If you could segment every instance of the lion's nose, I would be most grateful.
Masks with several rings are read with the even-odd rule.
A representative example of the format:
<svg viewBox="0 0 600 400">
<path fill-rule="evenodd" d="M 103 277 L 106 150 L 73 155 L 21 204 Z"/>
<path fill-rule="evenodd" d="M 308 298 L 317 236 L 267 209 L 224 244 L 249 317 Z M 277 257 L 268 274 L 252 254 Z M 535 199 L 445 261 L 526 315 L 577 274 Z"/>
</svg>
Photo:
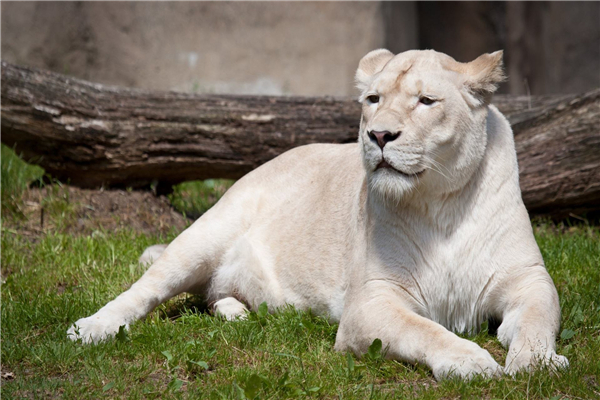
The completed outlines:
<svg viewBox="0 0 600 400">
<path fill-rule="evenodd" d="M 396 139 L 400 136 L 400 132 L 394 133 L 387 131 L 368 131 L 368 135 L 372 142 L 377 142 L 377 143 L 382 150 L 386 144 Z"/>
</svg>

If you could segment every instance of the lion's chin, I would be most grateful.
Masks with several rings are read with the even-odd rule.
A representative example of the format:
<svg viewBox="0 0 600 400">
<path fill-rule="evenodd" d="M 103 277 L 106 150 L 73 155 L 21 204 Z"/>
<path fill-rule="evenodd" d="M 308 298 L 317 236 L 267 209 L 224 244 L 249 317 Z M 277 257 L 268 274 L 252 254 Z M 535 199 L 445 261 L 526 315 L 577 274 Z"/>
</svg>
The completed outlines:
<svg viewBox="0 0 600 400">
<path fill-rule="evenodd" d="M 395 169 L 389 168 L 379 168 L 369 175 L 369 189 L 387 202 L 399 203 L 407 194 L 411 193 L 416 189 L 418 182 L 417 177 L 420 175 L 411 175 L 403 173 Z"/>
</svg>

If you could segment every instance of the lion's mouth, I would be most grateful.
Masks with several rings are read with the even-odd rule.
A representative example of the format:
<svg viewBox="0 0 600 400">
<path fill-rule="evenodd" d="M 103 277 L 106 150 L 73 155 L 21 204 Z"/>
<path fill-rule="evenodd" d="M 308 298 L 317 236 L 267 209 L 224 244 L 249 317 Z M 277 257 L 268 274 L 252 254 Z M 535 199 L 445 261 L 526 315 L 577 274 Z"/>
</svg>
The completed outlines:
<svg viewBox="0 0 600 400">
<path fill-rule="evenodd" d="M 391 165 L 384 159 L 382 159 L 382 160 L 377 166 L 374 170 L 378 170 L 383 168 L 388 169 L 390 169 L 404 176 L 409 177 L 417 177 L 421 175 L 425 172 L 425 169 L 422 170 L 415 173 L 406 173 L 395 168 Z"/>
</svg>

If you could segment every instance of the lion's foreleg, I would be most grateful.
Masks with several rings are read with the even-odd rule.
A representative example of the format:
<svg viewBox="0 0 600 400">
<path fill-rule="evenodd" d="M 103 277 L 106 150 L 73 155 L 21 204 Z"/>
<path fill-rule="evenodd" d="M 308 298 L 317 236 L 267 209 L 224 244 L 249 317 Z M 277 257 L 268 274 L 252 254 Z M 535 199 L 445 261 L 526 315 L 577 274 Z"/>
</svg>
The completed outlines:
<svg viewBox="0 0 600 400">
<path fill-rule="evenodd" d="M 553 368 L 568 368 L 568 360 L 563 356 L 557 355 L 555 351 L 555 343 L 560 324 L 560 309 L 558 295 L 552 280 L 545 269 L 540 266 L 525 269 L 511 275 L 499 284 L 494 294 L 501 308 L 502 322 L 498 330 L 498 338 L 508 350 L 505 369 L 507 373 L 513 374 L 520 370 L 530 370 L 535 367 L 546 366 Z"/>
<path fill-rule="evenodd" d="M 431 368 L 436 379 L 442 379 L 449 376 L 457 376 L 468 379 L 476 375 L 495 376 L 502 374 L 502 369 L 488 352 L 469 340 L 460 338 L 440 325 L 411 311 L 402 300 L 392 294 L 379 294 L 367 301 L 353 302 L 349 309 L 344 311 L 336 341 L 336 349 L 340 351 L 351 350 L 356 354 L 363 354 L 375 338 L 381 339 L 388 358 L 396 359 L 413 363 L 422 363 Z"/>
</svg>

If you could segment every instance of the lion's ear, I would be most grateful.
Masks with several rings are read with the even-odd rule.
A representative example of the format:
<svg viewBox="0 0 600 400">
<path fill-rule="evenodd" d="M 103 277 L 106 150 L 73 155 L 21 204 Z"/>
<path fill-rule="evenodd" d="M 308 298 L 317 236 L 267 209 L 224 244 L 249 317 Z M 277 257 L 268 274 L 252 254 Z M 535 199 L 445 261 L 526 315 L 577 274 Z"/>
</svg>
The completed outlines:
<svg viewBox="0 0 600 400">
<path fill-rule="evenodd" d="M 462 65 L 463 72 L 467 77 L 466 84 L 471 93 L 481 100 L 486 101 L 497 89 L 500 83 L 506 79 L 503 68 L 503 51 L 501 50 L 493 53 L 483 54 L 473 61 Z"/>
<path fill-rule="evenodd" d="M 378 49 L 370 52 L 361 59 L 357 70 L 355 76 L 356 85 L 359 90 L 364 91 L 368 86 L 370 82 L 370 78 L 375 74 L 381 71 L 388 61 L 394 57 L 393 53 L 386 49 Z"/>
</svg>

